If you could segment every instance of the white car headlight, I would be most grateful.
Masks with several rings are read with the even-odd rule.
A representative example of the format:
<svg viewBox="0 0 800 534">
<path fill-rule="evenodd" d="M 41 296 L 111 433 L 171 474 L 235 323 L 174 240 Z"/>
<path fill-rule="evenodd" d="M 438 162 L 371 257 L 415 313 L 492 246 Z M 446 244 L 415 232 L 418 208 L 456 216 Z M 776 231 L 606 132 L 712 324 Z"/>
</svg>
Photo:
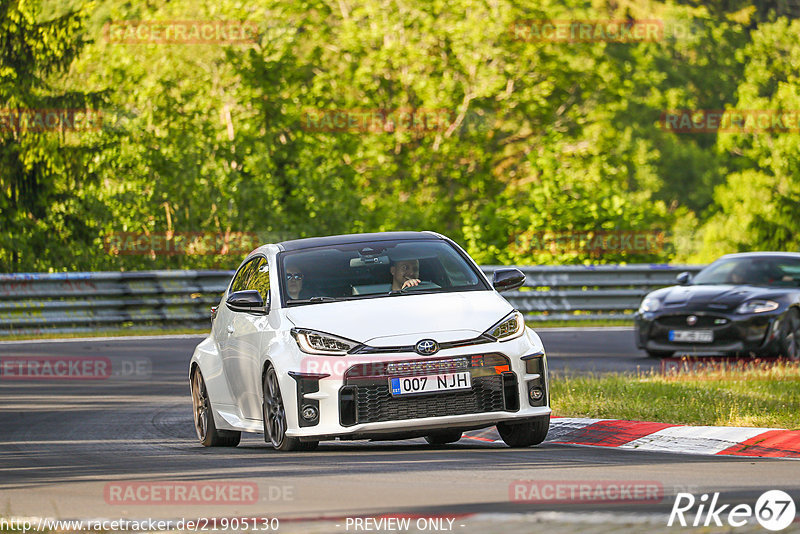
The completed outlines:
<svg viewBox="0 0 800 534">
<path fill-rule="evenodd" d="M 780 306 L 777 302 L 769 300 L 751 300 L 742 304 L 736 309 L 736 313 L 743 314 L 760 313 L 772 311 L 778 308 Z"/>
<path fill-rule="evenodd" d="M 329 334 L 312 330 L 294 328 L 290 331 L 297 343 L 301 351 L 310 354 L 337 356 L 344 356 L 351 350 L 360 344 L 357 342 Z"/>
<path fill-rule="evenodd" d="M 490 336 L 500 341 L 505 341 L 519 337 L 523 333 L 525 325 L 523 315 L 519 311 L 515 310 L 485 332 L 485 334 Z"/>
<path fill-rule="evenodd" d="M 652 312 L 658 310 L 660 307 L 660 301 L 654 297 L 647 296 L 643 300 L 641 304 L 639 309 L 639 313 Z"/>
</svg>

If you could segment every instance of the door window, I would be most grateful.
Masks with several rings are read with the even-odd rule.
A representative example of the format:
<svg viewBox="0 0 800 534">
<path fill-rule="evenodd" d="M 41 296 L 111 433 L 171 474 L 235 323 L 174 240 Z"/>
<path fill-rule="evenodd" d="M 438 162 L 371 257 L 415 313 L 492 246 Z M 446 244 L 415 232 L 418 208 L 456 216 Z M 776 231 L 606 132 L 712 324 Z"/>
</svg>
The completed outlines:
<svg viewBox="0 0 800 534">
<path fill-rule="evenodd" d="M 267 259 L 263 257 L 259 257 L 252 262 L 254 265 L 253 274 L 248 280 L 246 289 L 253 290 L 257 290 L 260 294 L 265 305 L 268 305 L 269 301 L 270 282 L 269 273 L 269 265 Z"/>
<path fill-rule="evenodd" d="M 248 262 L 239 269 L 234 278 L 230 288 L 230 293 L 247 289 L 257 270 L 259 260 L 263 260 L 266 262 L 265 258 L 257 257 Z"/>
</svg>

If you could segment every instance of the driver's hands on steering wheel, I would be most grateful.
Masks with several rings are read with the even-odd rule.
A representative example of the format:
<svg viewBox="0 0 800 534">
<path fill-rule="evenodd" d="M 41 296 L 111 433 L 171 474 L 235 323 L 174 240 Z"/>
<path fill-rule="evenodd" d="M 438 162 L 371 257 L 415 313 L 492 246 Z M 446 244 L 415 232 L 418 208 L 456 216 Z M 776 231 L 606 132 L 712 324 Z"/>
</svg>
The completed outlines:
<svg viewBox="0 0 800 534">
<path fill-rule="evenodd" d="M 407 289 L 407 288 L 416 286 L 420 284 L 420 280 L 418 279 L 406 279 L 401 287 L 401 290 Z"/>
</svg>

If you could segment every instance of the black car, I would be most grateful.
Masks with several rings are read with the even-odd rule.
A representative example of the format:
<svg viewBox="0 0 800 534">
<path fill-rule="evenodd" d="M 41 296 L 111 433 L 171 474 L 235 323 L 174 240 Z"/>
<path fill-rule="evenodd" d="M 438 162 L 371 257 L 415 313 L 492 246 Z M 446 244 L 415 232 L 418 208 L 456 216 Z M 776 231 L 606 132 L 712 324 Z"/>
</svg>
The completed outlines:
<svg viewBox="0 0 800 534">
<path fill-rule="evenodd" d="M 709 265 L 692 278 L 690 273 L 682 273 L 676 278 L 680 284 L 651 292 L 643 300 L 635 316 L 637 348 L 644 349 L 651 357 L 669 357 L 675 352 L 721 352 L 731 354 L 749 354 L 759 356 L 781 356 L 793 360 L 800 360 L 800 253 L 759 252 L 726 255 Z"/>
</svg>

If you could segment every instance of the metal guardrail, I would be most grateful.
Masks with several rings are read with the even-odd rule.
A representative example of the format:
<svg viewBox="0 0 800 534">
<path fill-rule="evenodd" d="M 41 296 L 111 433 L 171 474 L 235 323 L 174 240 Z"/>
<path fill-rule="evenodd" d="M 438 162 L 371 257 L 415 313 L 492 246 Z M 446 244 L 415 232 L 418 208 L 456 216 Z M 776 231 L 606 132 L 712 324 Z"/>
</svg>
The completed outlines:
<svg viewBox="0 0 800 534">
<path fill-rule="evenodd" d="M 208 324 L 210 307 L 217 304 L 234 271 L 142 271 L 137 272 L 53 273 L 0 274 L 0 335 L 83 332 L 134 327 L 138 329 L 162 329 L 166 326 L 200 327 Z"/>
<path fill-rule="evenodd" d="M 540 266 L 518 267 L 526 276 L 526 283 L 519 291 L 504 293 L 505 298 L 525 315 L 526 320 L 532 322 L 572 321 L 605 319 L 610 320 L 632 320 L 632 315 L 645 295 L 654 289 L 675 284 L 677 274 L 686 271 L 696 275 L 705 265 L 634 264 L 630 265 L 602 265 Z M 484 266 L 483 270 L 489 274 L 500 266 Z"/>
<path fill-rule="evenodd" d="M 210 307 L 217 304 L 234 271 L 142 271 L 136 272 L 57 273 L 0 274 L 0 335 L 83 332 L 128 328 L 159 330 L 168 327 L 207 328 Z M 513 305 L 524 312 L 528 321 L 612 319 L 629 319 L 644 295 L 655 288 L 673 284 L 677 273 L 684 271 L 697 272 L 703 266 L 637 265 L 603 265 L 599 266 L 535 266 L 519 267 L 527 276 L 526 285 L 518 291 L 503 294 Z M 489 274 L 500 266 L 485 266 L 484 271 Z"/>
</svg>

